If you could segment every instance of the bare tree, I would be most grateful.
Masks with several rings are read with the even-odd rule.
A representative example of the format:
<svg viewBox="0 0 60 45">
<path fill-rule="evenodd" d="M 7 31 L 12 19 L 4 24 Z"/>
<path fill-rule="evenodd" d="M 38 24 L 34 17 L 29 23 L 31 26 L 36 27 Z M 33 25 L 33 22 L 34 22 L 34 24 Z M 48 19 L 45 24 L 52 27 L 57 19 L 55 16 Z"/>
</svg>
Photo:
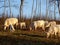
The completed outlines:
<svg viewBox="0 0 60 45">
<path fill-rule="evenodd" d="M 48 17 L 48 0 L 46 0 L 46 21 Z"/>
<path fill-rule="evenodd" d="M 56 20 L 56 11 L 55 13 L 56 9 L 56 1 L 58 0 L 49 0 L 50 4 L 52 2 L 54 5 L 54 18 L 53 16 L 54 20 Z"/>
<path fill-rule="evenodd" d="M 3 11 L 5 18 L 6 16 L 6 8 L 10 8 L 10 17 L 12 17 L 11 8 L 12 7 L 16 8 L 19 7 L 15 4 L 13 5 L 12 6 L 10 2 L 12 2 L 12 0 L 4 0 L 0 0 L 0 2 L 3 2 L 5 4 L 1 6 L 0 7 L 0 8 L 4 7 L 4 13 Z M 6 2 L 8 1 L 9 5 L 5 5 L 8 4 Z M 14 2 L 14 1 L 13 0 L 13 2 Z"/>
<path fill-rule="evenodd" d="M 58 6 L 59 16 L 60 14 L 60 1 L 57 1 L 58 5 Z"/>
<path fill-rule="evenodd" d="M 13 7 L 17 8 L 19 6 L 15 5 L 17 4 L 11 5 L 11 2 L 16 2 L 13 0 L 8 0 L 9 5 L 5 7 L 9 7 L 10 11 L 10 17 L 13 17 L 11 10 L 11 7 Z"/>
<path fill-rule="evenodd" d="M 8 0 L 9 4 L 10 12 L 10 17 L 12 17 L 11 9 L 11 5 L 10 0 Z"/>
<path fill-rule="evenodd" d="M 36 6 L 35 11 L 35 15 L 38 15 L 36 14 L 37 12 L 37 4 L 38 0 L 36 0 Z"/>
<path fill-rule="evenodd" d="M 34 16 L 38 15 L 37 14 L 37 6 L 38 2 L 37 4 L 38 0 L 36 0 L 36 6 L 34 10 Z"/>
<path fill-rule="evenodd" d="M 31 21 L 32 23 L 33 13 L 34 8 L 33 10 L 34 6 L 34 0 L 33 1 L 32 6 L 31 17 Z"/>
<path fill-rule="evenodd" d="M 41 18 L 41 0 L 40 1 L 40 20 Z"/>
<path fill-rule="evenodd" d="M 6 7 L 6 0 L 4 0 L 4 14 L 6 17 L 5 13 Z"/>
<path fill-rule="evenodd" d="M 54 0 L 54 20 L 56 20 L 56 11 L 55 13 L 56 7 L 56 0 Z"/>
<path fill-rule="evenodd" d="M 21 1 L 20 8 L 20 20 L 23 14 L 23 8 L 24 0 L 19 0 Z"/>
</svg>

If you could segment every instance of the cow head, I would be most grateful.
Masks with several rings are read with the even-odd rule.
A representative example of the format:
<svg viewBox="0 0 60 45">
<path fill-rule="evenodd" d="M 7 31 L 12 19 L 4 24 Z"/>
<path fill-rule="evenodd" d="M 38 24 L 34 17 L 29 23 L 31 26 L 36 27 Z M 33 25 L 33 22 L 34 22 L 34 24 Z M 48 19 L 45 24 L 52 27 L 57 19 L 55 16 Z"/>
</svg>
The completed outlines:
<svg viewBox="0 0 60 45">
<path fill-rule="evenodd" d="M 51 25 L 49 22 L 46 26 L 46 27 L 50 27 Z"/>
</svg>

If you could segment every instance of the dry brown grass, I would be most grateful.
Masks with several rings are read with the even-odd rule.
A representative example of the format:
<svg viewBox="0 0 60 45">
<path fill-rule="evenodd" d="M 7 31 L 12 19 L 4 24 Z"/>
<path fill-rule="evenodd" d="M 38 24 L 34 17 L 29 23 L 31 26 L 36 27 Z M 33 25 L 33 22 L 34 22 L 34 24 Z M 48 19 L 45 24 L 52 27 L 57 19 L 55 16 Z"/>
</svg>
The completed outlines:
<svg viewBox="0 0 60 45">
<path fill-rule="evenodd" d="M 13 43 L 14 45 L 18 45 L 19 42 L 19 45 L 22 44 L 20 45 L 25 45 L 23 44 L 27 45 L 31 44 L 32 45 L 41 45 L 39 44 L 44 45 L 59 45 L 60 43 L 60 39 L 55 38 L 57 39 L 52 38 L 48 38 L 44 37 L 47 35 L 43 32 L 37 31 L 25 31 L 17 30 L 19 31 L 12 32 L 6 31 L 8 32 L 0 32 L 0 38 L 1 42 L 0 43 L 4 43 L 5 41 L 5 45 L 8 41 L 8 44 L 12 45 L 10 44 Z M 21 42 L 22 42 L 22 43 L 21 44 Z"/>
<path fill-rule="evenodd" d="M 7 44 L 3 44 L 4 42 L 8 43 L 7 42 L 11 45 L 10 43 L 13 43 L 13 45 L 18 45 L 19 42 L 19 45 L 22 44 L 22 45 L 26 44 L 25 45 L 27 44 L 28 45 L 30 44 L 31 45 L 60 45 L 60 39 L 56 38 L 57 39 L 52 38 L 48 38 L 47 40 L 46 35 L 46 33 L 42 31 L 38 30 L 34 31 L 35 30 L 31 31 L 27 30 L 26 31 L 22 30 L 16 30 L 15 32 L 5 31 L 1 31 L 3 30 L 3 26 L 1 26 L 2 25 L 4 24 L 5 19 L 0 18 L 0 29 L 1 30 L 0 33 L 0 43 L 2 43 L 1 45 L 5 45 Z M 29 20 L 25 20 L 26 24 L 29 25 L 30 23 L 30 18 Z M 60 25 L 60 21 L 56 21 L 58 25 L 59 23 Z M 28 26 L 27 25 L 27 27 L 28 27 Z M 22 42 L 23 43 L 21 43 L 21 42 Z"/>
</svg>

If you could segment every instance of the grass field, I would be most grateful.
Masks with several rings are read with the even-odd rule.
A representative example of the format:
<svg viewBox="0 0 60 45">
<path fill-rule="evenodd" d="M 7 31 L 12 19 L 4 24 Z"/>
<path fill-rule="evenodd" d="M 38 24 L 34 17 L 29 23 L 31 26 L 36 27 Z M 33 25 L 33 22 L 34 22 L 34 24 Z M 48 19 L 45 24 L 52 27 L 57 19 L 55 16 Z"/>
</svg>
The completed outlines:
<svg viewBox="0 0 60 45">
<path fill-rule="evenodd" d="M 46 33 L 41 31 L 27 31 L 17 30 L 14 32 L 6 31 L 8 32 L 2 31 L 0 33 L 0 45 L 60 45 L 60 39 L 56 38 L 48 38 L 47 40 L 46 35 Z"/>
</svg>

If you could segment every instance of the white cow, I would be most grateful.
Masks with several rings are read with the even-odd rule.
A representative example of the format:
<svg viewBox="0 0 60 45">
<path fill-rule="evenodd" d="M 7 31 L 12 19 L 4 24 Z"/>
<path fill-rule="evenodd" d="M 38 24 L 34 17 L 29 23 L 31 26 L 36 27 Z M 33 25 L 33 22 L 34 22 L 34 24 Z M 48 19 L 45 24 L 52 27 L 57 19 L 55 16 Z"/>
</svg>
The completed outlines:
<svg viewBox="0 0 60 45">
<path fill-rule="evenodd" d="M 47 39 L 50 35 L 54 35 L 57 36 L 57 32 L 59 37 L 60 37 L 60 25 L 53 25 L 55 26 L 50 26 L 48 31 L 47 34 Z"/>
<path fill-rule="evenodd" d="M 30 24 L 30 29 L 31 31 L 33 27 L 36 31 L 37 27 L 44 29 L 42 30 L 45 30 L 45 24 L 49 23 L 47 22 L 49 21 L 40 20 L 36 21 L 35 21 Z"/>
<path fill-rule="evenodd" d="M 47 33 L 47 39 L 51 34 L 51 36 L 55 34 L 56 37 L 57 34 L 55 33 L 59 32 L 57 30 L 59 29 L 55 26 L 51 26 L 50 28 L 49 26 L 49 29 Z"/>
<path fill-rule="evenodd" d="M 47 38 L 51 35 L 53 35 L 55 33 L 56 36 L 56 29 L 57 31 L 56 22 L 54 21 L 52 21 L 47 24 L 49 25 L 46 25 L 46 28 L 49 27 L 47 34 Z"/>
<path fill-rule="evenodd" d="M 21 29 L 23 29 L 23 27 L 26 28 L 26 23 L 24 22 L 20 22 L 19 24 Z"/>
<path fill-rule="evenodd" d="M 16 18 L 7 18 L 5 21 L 4 25 L 4 29 L 5 31 L 7 27 L 11 26 L 13 31 L 14 30 L 15 30 L 13 26 L 13 25 L 17 24 L 15 25 L 18 25 L 18 19 Z"/>
</svg>

